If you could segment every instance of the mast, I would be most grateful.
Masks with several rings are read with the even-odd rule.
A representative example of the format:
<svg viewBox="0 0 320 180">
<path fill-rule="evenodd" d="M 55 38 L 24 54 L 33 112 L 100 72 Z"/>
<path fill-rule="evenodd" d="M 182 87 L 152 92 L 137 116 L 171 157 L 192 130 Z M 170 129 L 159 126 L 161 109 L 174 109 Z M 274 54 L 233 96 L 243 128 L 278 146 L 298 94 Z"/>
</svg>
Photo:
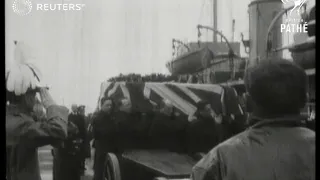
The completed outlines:
<svg viewBox="0 0 320 180">
<path fill-rule="evenodd" d="M 218 29 L 217 24 L 217 0 L 213 0 L 213 27 L 214 29 Z M 217 35 L 214 31 L 213 38 L 213 42 L 216 43 L 217 41 Z"/>
<path fill-rule="evenodd" d="M 235 26 L 235 19 L 233 19 L 232 22 L 232 42 L 234 42 Z"/>
<path fill-rule="evenodd" d="M 228 6 L 230 7 L 229 11 L 231 19 L 232 19 L 232 34 L 231 41 L 234 42 L 235 28 L 235 20 L 233 14 L 233 0 L 229 0 L 228 2 Z"/>
</svg>

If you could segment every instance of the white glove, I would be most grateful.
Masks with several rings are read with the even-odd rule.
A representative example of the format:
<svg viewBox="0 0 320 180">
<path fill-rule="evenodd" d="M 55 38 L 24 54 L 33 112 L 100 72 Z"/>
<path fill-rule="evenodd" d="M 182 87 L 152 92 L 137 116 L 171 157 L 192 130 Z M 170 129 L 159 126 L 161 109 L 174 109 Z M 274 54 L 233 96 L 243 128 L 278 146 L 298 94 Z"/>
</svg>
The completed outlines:
<svg viewBox="0 0 320 180">
<path fill-rule="evenodd" d="M 46 109 L 52 105 L 55 105 L 56 104 L 50 94 L 48 90 L 46 89 L 48 88 L 40 88 L 40 94 L 39 92 L 41 99 L 42 103 L 45 109 Z"/>
</svg>

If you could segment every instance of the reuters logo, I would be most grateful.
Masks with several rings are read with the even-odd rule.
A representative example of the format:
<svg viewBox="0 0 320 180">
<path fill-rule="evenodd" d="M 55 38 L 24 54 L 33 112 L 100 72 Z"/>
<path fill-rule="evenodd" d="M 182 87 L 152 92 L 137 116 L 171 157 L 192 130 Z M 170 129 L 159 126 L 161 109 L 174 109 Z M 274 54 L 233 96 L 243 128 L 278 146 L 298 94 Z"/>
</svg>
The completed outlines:
<svg viewBox="0 0 320 180">
<path fill-rule="evenodd" d="M 29 14 L 31 12 L 32 8 L 32 4 L 30 0 L 14 0 L 12 7 L 14 12 L 19 15 L 23 16 Z"/>
</svg>

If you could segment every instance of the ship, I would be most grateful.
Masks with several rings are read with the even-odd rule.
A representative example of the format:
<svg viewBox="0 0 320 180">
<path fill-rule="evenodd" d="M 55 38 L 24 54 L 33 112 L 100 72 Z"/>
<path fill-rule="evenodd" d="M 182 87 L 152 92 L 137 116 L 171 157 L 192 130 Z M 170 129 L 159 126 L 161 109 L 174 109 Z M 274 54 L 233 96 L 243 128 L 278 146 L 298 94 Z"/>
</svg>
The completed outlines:
<svg viewBox="0 0 320 180">
<path fill-rule="evenodd" d="M 202 82 L 200 83 L 211 83 L 215 84 L 230 80 L 231 79 L 237 79 L 243 75 L 246 60 L 240 56 L 240 49 L 241 43 L 239 42 L 229 41 L 222 32 L 218 30 L 217 23 L 217 16 L 214 12 L 214 26 L 212 27 L 200 25 L 197 25 L 198 33 L 198 40 L 202 36 L 201 30 L 208 30 L 212 31 L 214 35 L 212 42 L 202 42 L 199 40 L 196 42 L 184 43 L 181 41 L 173 39 L 173 55 L 172 59 L 166 63 L 166 67 L 172 75 L 183 77 L 185 77 L 180 79 L 189 79 L 188 82 L 192 82 L 192 77 L 196 76 L 197 80 Z M 214 0 L 214 5 L 217 5 L 217 0 Z M 179 43 L 179 47 L 176 47 L 175 43 Z M 232 23 L 234 28 L 235 20 L 233 20 Z M 220 36 L 220 40 L 219 42 L 217 36 Z"/>
<path fill-rule="evenodd" d="M 266 57 L 283 58 L 283 50 L 289 50 L 291 56 L 290 60 L 304 68 L 309 79 L 309 90 L 308 111 L 315 108 L 315 0 L 310 0 L 303 6 L 304 11 L 301 15 L 302 22 L 308 24 L 308 33 L 298 33 L 294 34 L 294 43 L 287 45 L 283 45 L 283 35 L 280 30 L 281 25 L 283 22 L 283 16 L 288 14 L 288 12 L 295 6 L 285 7 L 282 1 L 266 0 L 252 0 L 248 6 L 249 18 L 249 39 L 245 40 L 242 37 L 242 43 L 249 56 L 245 58 L 241 57 L 237 50 L 239 43 L 235 42 L 229 42 L 219 30 L 215 22 L 210 30 L 219 32 L 220 36 L 225 38 L 225 42 L 217 42 L 216 38 L 211 42 L 204 42 L 206 43 L 197 42 L 186 44 L 179 42 L 184 47 L 188 47 L 186 51 L 173 57 L 166 65 L 171 74 L 190 77 L 191 76 L 202 76 L 205 80 L 199 83 L 211 83 L 225 85 L 234 87 L 239 94 L 245 93 L 244 83 L 242 78 L 246 68 L 253 66 Z M 216 23 L 217 17 L 216 12 L 214 17 Z"/>
</svg>

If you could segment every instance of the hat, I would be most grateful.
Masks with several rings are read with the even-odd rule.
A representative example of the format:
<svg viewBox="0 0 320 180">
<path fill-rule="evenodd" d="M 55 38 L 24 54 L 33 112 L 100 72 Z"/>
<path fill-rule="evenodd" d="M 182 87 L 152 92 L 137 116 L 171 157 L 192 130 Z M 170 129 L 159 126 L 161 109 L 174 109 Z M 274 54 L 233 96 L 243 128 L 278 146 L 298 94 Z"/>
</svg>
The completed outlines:
<svg viewBox="0 0 320 180">
<path fill-rule="evenodd" d="M 6 79 L 6 87 L 7 91 L 11 92 L 18 96 L 25 94 L 27 91 L 31 90 L 35 90 L 40 87 L 46 87 L 41 84 L 40 85 L 41 77 L 41 73 L 35 65 L 29 62 L 30 60 L 34 58 L 30 53 L 31 51 L 29 47 L 25 44 L 21 42 L 17 42 L 16 47 L 14 53 L 14 59 L 6 59 L 6 64 L 7 64 L 5 77 Z"/>
</svg>

